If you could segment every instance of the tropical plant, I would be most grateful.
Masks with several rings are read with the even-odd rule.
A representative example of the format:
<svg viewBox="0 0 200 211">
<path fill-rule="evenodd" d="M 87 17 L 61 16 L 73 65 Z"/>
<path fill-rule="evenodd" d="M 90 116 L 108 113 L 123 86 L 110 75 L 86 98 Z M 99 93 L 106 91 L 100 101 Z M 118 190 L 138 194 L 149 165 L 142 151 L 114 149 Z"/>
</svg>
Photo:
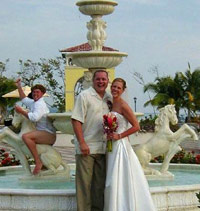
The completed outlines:
<svg viewBox="0 0 200 211">
<path fill-rule="evenodd" d="M 149 83 L 145 85 L 144 86 L 144 92 L 152 92 L 154 95 L 154 97 L 145 103 L 144 106 L 152 105 L 157 107 L 158 108 L 164 107 L 165 105 L 170 104 L 174 104 L 177 112 L 178 117 L 180 109 L 186 109 L 187 111 L 189 121 L 190 119 L 191 114 L 196 115 L 196 111 L 200 111 L 200 85 L 199 87 L 200 81 L 200 69 L 197 69 L 192 72 L 191 73 L 190 64 L 188 64 L 188 69 L 185 73 L 179 72 L 176 73 L 174 78 L 170 76 L 162 77 L 156 77 L 154 83 Z"/>
<path fill-rule="evenodd" d="M 168 76 L 164 77 L 158 77 L 156 78 L 154 83 L 149 83 L 144 86 L 144 92 L 150 91 L 155 94 L 153 98 L 145 103 L 144 105 L 145 107 L 149 105 L 150 104 L 154 106 L 157 106 L 158 109 L 163 107 L 169 104 L 175 104 L 176 109 L 177 113 L 179 113 L 180 107 L 180 88 L 176 82 L 172 77 Z"/>
<path fill-rule="evenodd" d="M 183 85 L 185 92 L 184 99 L 184 103 L 183 108 L 187 109 L 188 117 L 189 121 L 191 119 L 191 115 L 195 116 L 198 114 L 195 112 L 200 111 L 200 85 L 199 87 L 200 81 L 200 69 L 195 69 L 192 73 L 191 71 L 190 64 L 188 64 L 188 69 L 185 73 L 184 77 L 183 78 Z"/>
</svg>

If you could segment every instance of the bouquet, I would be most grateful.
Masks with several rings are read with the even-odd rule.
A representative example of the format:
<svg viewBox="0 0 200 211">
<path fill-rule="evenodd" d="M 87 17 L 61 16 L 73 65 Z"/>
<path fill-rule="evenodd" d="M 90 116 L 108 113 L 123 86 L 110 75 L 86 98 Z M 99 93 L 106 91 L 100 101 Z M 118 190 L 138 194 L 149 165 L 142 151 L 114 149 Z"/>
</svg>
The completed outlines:
<svg viewBox="0 0 200 211">
<path fill-rule="evenodd" d="M 103 115 L 103 124 L 104 134 L 107 134 L 108 135 L 114 132 L 116 132 L 116 131 L 118 127 L 117 119 L 115 115 L 111 113 L 107 113 L 109 114 Z M 108 152 L 112 152 L 112 140 L 108 139 L 110 140 L 107 140 L 107 150 Z"/>
</svg>

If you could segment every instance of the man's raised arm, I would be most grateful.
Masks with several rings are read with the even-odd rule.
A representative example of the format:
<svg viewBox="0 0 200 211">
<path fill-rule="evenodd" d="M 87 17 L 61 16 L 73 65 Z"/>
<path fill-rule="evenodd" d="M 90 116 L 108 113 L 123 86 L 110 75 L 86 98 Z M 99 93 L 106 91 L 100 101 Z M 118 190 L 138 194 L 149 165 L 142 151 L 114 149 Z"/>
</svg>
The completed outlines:
<svg viewBox="0 0 200 211">
<path fill-rule="evenodd" d="M 19 95 L 21 100 L 25 98 L 26 96 L 22 88 L 21 83 L 21 79 L 17 79 L 16 81 L 16 85 L 18 89 Z"/>
</svg>

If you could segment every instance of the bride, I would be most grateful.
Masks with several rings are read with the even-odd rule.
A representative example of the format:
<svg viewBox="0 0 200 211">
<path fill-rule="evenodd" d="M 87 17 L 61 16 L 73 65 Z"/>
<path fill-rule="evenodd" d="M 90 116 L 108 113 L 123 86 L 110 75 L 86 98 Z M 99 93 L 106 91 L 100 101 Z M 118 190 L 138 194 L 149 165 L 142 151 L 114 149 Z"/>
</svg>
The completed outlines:
<svg viewBox="0 0 200 211">
<path fill-rule="evenodd" d="M 122 78 L 117 78 L 112 82 L 111 89 L 111 93 L 113 97 L 113 103 L 112 112 L 117 118 L 118 125 L 118 129 L 116 133 L 109 134 L 107 138 L 113 140 L 112 152 L 108 152 L 107 163 L 106 188 L 105 186 L 105 200 L 104 211 L 154 211 L 156 210 L 153 203 L 149 189 L 149 187 L 141 166 L 131 146 L 129 141 L 128 136 L 134 133 L 140 129 L 139 124 L 133 112 L 129 106 L 121 97 L 126 87 L 126 83 Z M 128 128 L 128 123 L 132 126 Z"/>
</svg>

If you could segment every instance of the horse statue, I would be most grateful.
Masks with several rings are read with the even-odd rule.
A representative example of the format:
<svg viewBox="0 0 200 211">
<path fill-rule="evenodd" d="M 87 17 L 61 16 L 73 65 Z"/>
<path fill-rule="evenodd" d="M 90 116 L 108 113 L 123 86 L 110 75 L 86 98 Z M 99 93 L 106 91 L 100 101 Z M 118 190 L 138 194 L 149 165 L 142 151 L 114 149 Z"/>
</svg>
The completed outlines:
<svg viewBox="0 0 200 211">
<path fill-rule="evenodd" d="M 20 125 L 21 127 L 20 131 L 18 134 L 14 132 L 8 127 L 4 127 L 0 132 L 0 142 L 2 142 L 6 143 L 12 147 L 13 149 L 14 147 L 14 152 L 21 163 L 27 175 L 32 175 L 30 166 L 27 159 L 27 156 L 31 158 L 32 158 L 32 155 L 30 151 L 22 139 L 22 134 L 32 131 L 36 129 L 34 123 L 33 123 L 28 119 L 21 114 L 16 112 L 15 112 L 13 117 L 12 124 L 17 129 Z M 44 167 L 48 170 L 41 170 L 39 174 L 36 176 L 46 176 L 53 175 L 51 176 L 58 175 L 56 176 L 63 175 L 68 179 L 69 179 L 70 175 L 70 171 L 69 167 L 62 159 L 61 155 L 55 148 L 50 145 L 42 144 L 37 144 L 36 147 L 39 155 Z"/>
<path fill-rule="evenodd" d="M 134 149 L 137 156 L 144 170 L 145 175 L 164 175 L 173 176 L 168 170 L 170 161 L 177 152 L 181 150 L 180 143 L 186 139 L 198 140 L 198 137 L 194 130 L 187 125 L 188 124 L 183 124 L 176 132 L 172 132 L 169 125 L 170 123 L 174 125 L 178 123 L 178 120 L 176 114 L 175 105 L 168 105 L 159 110 L 159 115 L 155 122 L 155 132 L 153 136 L 145 143 L 135 147 Z M 152 159 L 160 155 L 164 155 L 164 159 L 162 164 L 160 170 L 156 170 L 150 167 L 149 164 Z"/>
</svg>

